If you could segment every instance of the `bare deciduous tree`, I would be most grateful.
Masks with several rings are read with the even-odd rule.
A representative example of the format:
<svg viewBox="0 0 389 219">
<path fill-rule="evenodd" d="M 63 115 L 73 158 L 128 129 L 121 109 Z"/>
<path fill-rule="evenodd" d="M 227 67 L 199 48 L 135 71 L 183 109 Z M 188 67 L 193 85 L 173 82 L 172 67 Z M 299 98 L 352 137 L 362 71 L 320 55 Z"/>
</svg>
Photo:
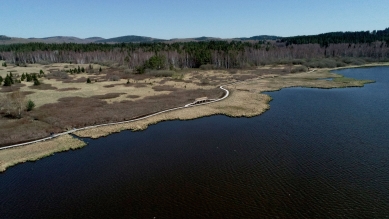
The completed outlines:
<svg viewBox="0 0 389 219">
<path fill-rule="evenodd" d="M 14 92 L 3 95 L 0 96 L 0 108 L 1 110 L 5 110 L 5 113 L 9 115 L 13 115 L 19 117 L 19 119 L 22 115 L 22 112 L 24 109 L 26 105 L 25 95 L 19 91 L 14 91 Z"/>
</svg>

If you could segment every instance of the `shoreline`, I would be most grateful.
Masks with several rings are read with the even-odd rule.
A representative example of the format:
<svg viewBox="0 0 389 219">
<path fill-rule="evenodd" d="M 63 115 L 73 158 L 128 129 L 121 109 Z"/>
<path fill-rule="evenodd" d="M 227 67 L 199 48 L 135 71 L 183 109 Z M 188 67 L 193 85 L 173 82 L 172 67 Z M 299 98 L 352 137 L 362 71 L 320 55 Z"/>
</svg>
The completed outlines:
<svg viewBox="0 0 389 219">
<path fill-rule="evenodd" d="M 138 131 L 145 130 L 150 125 L 156 124 L 163 121 L 176 120 L 188 120 L 215 115 L 225 115 L 231 117 L 251 117 L 260 115 L 270 108 L 271 96 L 262 93 L 280 90 L 284 88 L 295 87 L 320 88 L 326 89 L 350 87 L 361 87 L 368 83 L 372 83 L 374 81 L 364 80 L 346 79 L 339 82 L 335 81 L 317 80 L 324 77 L 341 78 L 344 76 L 330 72 L 334 70 L 351 68 L 368 67 L 389 66 L 389 63 L 379 64 L 375 65 L 351 66 L 329 69 L 315 69 L 310 72 L 298 73 L 283 75 L 269 75 L 225 85 L 219 87 L 226 87 L 229 93 L 216 101 L 189 107 L 178 107 L 166 110 L 133 120 L 111 124 L 104 124 L 93 127 L 87 127 L 57 135 L 53 138 L 43 141 L 35 143 L 27 142 L 26 145 L 14 148 L 0 149 L 0 173 L 5 171 L 9 167 L 28 161 L 34 161 L 58 152 L 77 149 L 86 146 L 86 143 L 69 135 L 70 132 L 78 137 L 98 138 L 125 130 Z M 14 159 L 5 159 L 4 155 L 12 153 Z M 30 156 L 26 156 L 26 152 L 32 150 L 36 152 Z M 46 146 L 44 149 L 41 145 L 49 145 L 49 150 Z"/>
</svg>

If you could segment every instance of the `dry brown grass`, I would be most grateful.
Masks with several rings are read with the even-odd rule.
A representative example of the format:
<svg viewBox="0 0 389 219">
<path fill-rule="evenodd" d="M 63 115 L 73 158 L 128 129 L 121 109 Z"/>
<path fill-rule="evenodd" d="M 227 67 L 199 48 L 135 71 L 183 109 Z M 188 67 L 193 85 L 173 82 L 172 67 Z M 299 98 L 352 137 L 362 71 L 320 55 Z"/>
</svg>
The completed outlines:
<svg viewBox="0 0 389 219">
<path fill-rule="evenodd" d="M 317 78 L 330 77 L 338 77 L 325 71 L 310 73 L 286 74 L 282 66 L 276 66 L 250 70 L 237 70 L 232 74 L 224 70 L 196 71 L 189 70 L 176 73 L 180 75 L 180 80 L 169 77 L 153 77 L 146 75 L 126 74 L 118 68 L 105 68 L 101 74 L 84 73 L 69 75 L 67 79 L 58 74 L 58 78 L 53 79 L 41 78 L 42 85 L 36 86 L 25 86 L 32 83 L 28 82 L 1 89 L 0 96 L 10 91 L 19 90 L 27 95 L 27 99 L 34 100 L 36 109 L 23 115 L 27 120 L 23 122 L 2 118 L 10 126 L 6 129 L 0 129 L 0 145 L 5 145 L 21 141 L 25 141 L 47 136 L 51 132 L 58 132 L 72 128 L 98 124 L 128 120 L 169 108 L 181 106 L 194 101 L 198 97 L 218 98 L 222 95 L 222 91 L 216 87 L 220 85 L 243 80 L 250 80 L 246 83 L 229 86 L 235 90 L 234 94 L 239 96 L 241 92 L 252 93 L 278 89 L 292 86 L 329 87 L 360 86 L 357 81 L 318 81 Z M 51 69 L 55 71 L 66 68 L 77 68 L 78 65 L 58 64 L 44 66 L 34 65 L 33 69 Z M 86 78 L 94 76 L 99 81 L 91 84 L 86 84 Z M 106 81 L 113 75 L 124 78 L 118 81 Z M 242 110 L 244 103 L 240 103 L 232 108 Z M 0 119 L 0 128 L 4 126 Z M 89 65 L 80 65 L 85 68 Z M 262 77 L 262 80 L 255 80 Z M 99 67 L 94 66 L 95 70 Z"/>
<path fill-rule="evenodd" d="M 129 123 L 102 127 L 75 132 L 75 134 L 81 137 L 89 137 L 96 138 L 108 135 L 112 133 L 128 129 L 136 131 L 146 129 L 148 125 L 157 123 L 161 121 L 178 119 L 183 120 L 192 119 L 200 117 L 218 114 L 223 114 L 234 117 L 249 117 L 259 115 L 269 108 L 268 102 L 272 99 L 268 96 L 260 93 L 264 91 L 273 91 L 288 87 L 293 87 L 297 86 L 323 88 L 349 87 L 358 86 L 362 86 L 370 81 L 344 80 L 338 82 L 334 81 L 316 80 L 320 78 L 335 77 L 342 77 L 324 70 L 311 73 L 288 74 L 281 76 L 277 76 L 273 75 L 263 76 L 259 79 L 254 79 L 246 81 L 242 83 L 233 84 L 225 86 L 230 92 L 230 96 L 226 99 L 220 102 L 188 108 L 181 109 L 176 111 L 169 112 L 138 121 Z"/>
<path fill-rule="evenodd" d="M 20 147 L 3 150 L 0 150 L 0 172 L 4 171 L 9 167 L 13 166 L 19 163 L 23 163 L 29 161 L 35 161 L 47 156 L 49 156 L 55 153 L 79 148 L 87 145 L 82 141 L 72 137 L 69 135 L 64 135 L 54 139 L 46 141 Z"/>
</svg>

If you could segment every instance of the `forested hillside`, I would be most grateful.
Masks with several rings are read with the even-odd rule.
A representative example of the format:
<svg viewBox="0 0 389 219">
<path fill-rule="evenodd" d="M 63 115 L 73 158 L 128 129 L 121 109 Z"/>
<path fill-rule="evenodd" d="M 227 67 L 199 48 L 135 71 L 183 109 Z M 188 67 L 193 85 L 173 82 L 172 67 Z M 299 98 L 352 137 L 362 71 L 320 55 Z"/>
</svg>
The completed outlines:
<svg viewBox="0 0 389 219">
<path fill-rule="evenodd" d="M 329 44 L 350 43 L 357 44 L 366 43 L 370 43 L 378 41 L 389 43 L 389 28 L 384 29 L 386 30 L 381 30 L 369 32 L 370 31 L 348 32 L 333 32 L 315 35 L 305 36 L 301 36 L 287 37 L 282 39 L 282 42 L 287 42 L 287 44 L 319 44 L 322 46 L 328 46 Z"/>
<path fill-rule="evenodd" d="M 197 68 L 205 65 L 209 68 L 244 68 L 274 63 L 287 64 L 292 63 L 305 65 L 309 67 L 335 67 L 347 64 L 360 64 L 373 61 L 389 61 L 389 28 L 381 31 L 365 32 L 345 32 L 329 33 L 310 36 L 301 36 L 284 38 L 279 40 L 239 41 L 229 41 L 173 42 L 132 43 L 108 44 L 91 43 L 87 44 L 66 43 L 60 44 L 31 43 L 25 44 L 0 45 L 0 59 L 19 65 L 30 63 L 44 63 L 67 62 L 83 64 L 88 63 L 98 63 L 108 65 L 116 64 L 124 68 L 135 69 L 143 65 L 152 57 L 157 56 L 164 61 L 164 68 Z"/>
</svg>

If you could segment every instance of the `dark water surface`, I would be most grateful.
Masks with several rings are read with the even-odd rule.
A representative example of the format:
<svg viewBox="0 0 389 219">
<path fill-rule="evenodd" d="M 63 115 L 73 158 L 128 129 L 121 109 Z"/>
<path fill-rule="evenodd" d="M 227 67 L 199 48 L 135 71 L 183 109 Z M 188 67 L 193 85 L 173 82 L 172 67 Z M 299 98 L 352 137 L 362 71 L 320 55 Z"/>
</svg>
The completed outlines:
<svg viewBox="0 0 389 219">
<path fill-rule="evenodd" d="M 126 131 L 96 140 L 86 139 L 90 145 L 82 149 L 58 154 L 44 159 L 15 166 L 0 175 L 0 218 L 154 218 L 330 218 L 380 218 L 389 217 L 389 67 L 342 70 L 338 72 L 349 77 L 377 80 L 377 82 L 361 88 L 333 89 L 329 90 L 297 88 L 292 88 L 270 93 L 273 98 L 271 109 L 261 116 L 250 118 L 229 118 L 225 116 L 215 116 L 188 121 L 170 121 L 151 126 L 145 131 L 135 132 Z"/>
</svg>

